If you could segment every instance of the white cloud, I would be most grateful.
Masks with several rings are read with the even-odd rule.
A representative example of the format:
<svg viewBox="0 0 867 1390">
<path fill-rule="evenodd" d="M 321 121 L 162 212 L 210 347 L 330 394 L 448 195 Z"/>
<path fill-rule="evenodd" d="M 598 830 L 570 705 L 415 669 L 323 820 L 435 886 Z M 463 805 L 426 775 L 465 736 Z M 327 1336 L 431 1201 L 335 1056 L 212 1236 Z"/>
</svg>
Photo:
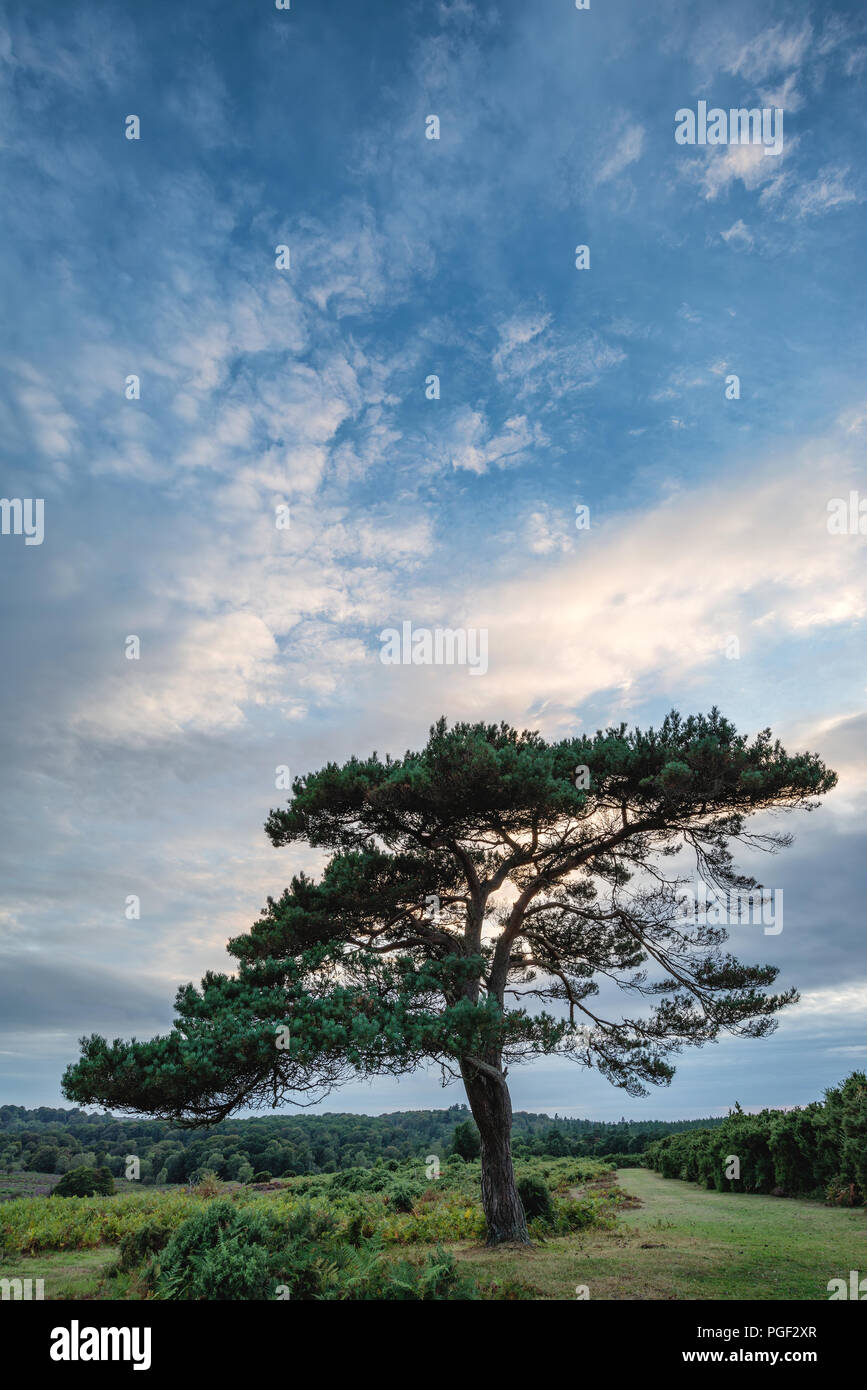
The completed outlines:
<svg viewBox="0 0 867 1390">
<path fill-rule="evenodd" d="M 452 467 L 480 474 L 486 473 L 491 465 L 501 466 L 514 465 L 527 461 L 530 448 L 544 448 L 549 442 L 539 424 L 531 425 L 525 415 L 513 416 L 506 420 L 499 434 L 492 435 L 485 412 L 465 407 L 454 419 L 445 448 Z"/>
<path fill-rule="evenodd" d="M 790 73 L 782 83 L 773 87 L 760 89 L 759 95 L 763 107 L 783 109 L 787 117 L 799 110 L 803 103 L 803 99 L 796 86 L 798 78 L 796 73 Z"/>
<path fill-rule="evenodd" d="M 549 507 L 544 507 L 531 513 L 528 519 L 527 530 L 529 548 L 534 554 L 543 555 L 569 552 L 573 547 L 572 538 L 562 517 L 556 516 Z"/>
<path fill-rule="evenodd" d="M 813 34 L 812 26 L 806 19 L 799 29 L 786 29 L 781 23 L 768 27 L 748 42 L 740 46 L 738 50 L 724 65 L 724 70 L 754 82 L 758 82 L 777 73 L 799 67 L 809 52 Z"/>
<path fill-rule="evenodd" d="M 835 168 L 829 167 L 820 171 L 816 178 L 808 183 L 801 185 L 793 196 L 792 207 L 795 216 L 802 218 L 820 215 L 847 204 L 860 202 L 864 199 L 847 180 L 850 172 L 848 168 Z"/>
<path fill-rule="evenodd" d="M 750 248 L 754 245 L 754 237 L 742 219 L 738 219 L 730 228 L 719 233 L 724 241 L 735 249 Z"/>
<path fill-rule="evenodd" d="M 802 992 L 798 1008 L 789 1017 L 789 1021 L 796 1024 L 809 1018 L 824 1017 L 828 1019 L 845 1019 L 851 1024 L 859 1015 L 867 1016 L 867 980 L 854 983 L 832 986 Z"/>
<path fill-rule="evenodd" d="M 493 364 L 498 373 L 514 370 L 509 361 L 514 352 L 530 343 L 546 330 L 552 319 L 552 314 L 537 311 L 515 316 L 500 326 L 499 331 L 500 344 L 493 356 Z"/>
<path fill-rule="evenodd" d="M 470 604 L 469 625 L 489 628 L 490 670 L 482 685 L 486 706 L 505 710 L 519 722 L 544 694 L 548 727 L 572 720 L 581 703 L 608 691 L 621 691 L 622 707 L 698 680 L 721 655 L 721 639 L 729 632 L 739 633 L 744 658 L 769 642 L 797 640 L 825 628 L 859 623 L 867 614 L 867 580 L 864 568 L 865 538 L 829 536 L 826 527 L 828 497 L 844 494 L 853 470 L 847 459 L 818 442 L 781 467 L 684 492 L 640 515 L 611 516 L 603 525 L 596 509 L 591 530 L 580 535 L 572 556 L 477 593 Z M 478 692 L 450 685 L 450 698 L 475 702 Z"/>
<path fill-rule="evenodd" d="M 727 191 L 730 185 L 739 180 L 750 192 L 763 185 L 777 186 L 783 177 L 782 162 L 791 151 L 795 142 L 788 138 L 779 155 L 766 156 L 763 146 L 754 144 L 736 144 L 708 148 L 704 156 L 687 161 L 684 167 L 685 174 L 699 183 L 706 200 L 714 200 Z"/>
<path fill-rule="evenodd" d="M 140 660 L 127 660 L 121 640 L 117 645 L 117 674 L 104 678 L 97 687 L 81 694 L 69 724 L 77 734 L 98 740 L 119 741 L 131 747 L 193 731 L 212 733 L 239 727 L 245 722 L 244 705 L 274 699 L 278 680 L 276 641 L 264 622 L 251 612 L 238 611 L 213 619 L 193 621 L 167 645 L 145 631 L 137 634 L 143 640 Z"/>
<path fill-rule="evenodd" d="M 622 349 L 611 345 L 595 332 L 584 333 L 578 336 L 553 327 L 551 314 L 536 310 L 517 315 L 500 325 L 499 344 L 492 358 L 498 381 L 509 386 L 520 400 L 542 393 L 547 404 L 558 401 L 570 392 L 593 387 L 603 372 L 620 364 L 627 357 Z"/>
<path fill-rule="evenodd" d="M 613 150 L 603 162 L 596 173 L 593 182 L 598 185 L 617 177 L 630 165 L 640 158 L 644 147 L 645 131 L 641 125 L 635 123 L 627 126 L 616 142 Z"/>
</svg>

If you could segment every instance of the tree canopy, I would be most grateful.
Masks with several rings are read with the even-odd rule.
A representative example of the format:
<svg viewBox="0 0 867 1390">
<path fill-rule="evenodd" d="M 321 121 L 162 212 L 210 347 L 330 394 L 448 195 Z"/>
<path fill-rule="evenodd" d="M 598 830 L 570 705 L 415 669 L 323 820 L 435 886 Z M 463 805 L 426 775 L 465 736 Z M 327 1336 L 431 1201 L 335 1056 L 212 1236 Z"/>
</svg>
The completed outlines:
<svg viewBox="0 0 867 1390">
<path fill-rule="evenodd" d="M 708 715 L 669 714 L 657 730 L 617 727 L 553 743 L 505 725 L 437 722 L 425 747 L 402 758 L 352 758 L 295 780 L 290 805 L 272 811 L 265 828 L 275 847 L 304 842 L 332 853 L 319 882 L 301 872 L 248 932 L 228 943 L 238 965 L 234 974 L 211 973 L 177 992 L 175 1026 L 167 1036 L 147 1041 L 82 1039 L 82 1058 L 64 1074 L 64 1093 L 74 1101 L 210 1124 L 244 1105 L 311 1102 L 352 1076 L 405 1073 L 433 1060 L 449 1075 L 496 1072 L 537 1055 L 557 1053 L 597 1069 L 632 1094 L 672 1077 L 671 1055 L 728 1031 L 758 1037 L 772 1030 L 778 1010 L 797 999 L 795 991 L 768 992 L 778 972 L 772 965 L 743 965 L 724 949 L 726 928 L 678 916 L 687 854 L 692 871 L 719 890 L 756 888 L 755 880 L 736 873 L 732 846 L 778 850 L 790 837 L 747 825 L 756 812 L 812 808 L 837 780 L 814 753 L 789 756 L 767 729 L 748 740 L 714 708 Z M 600 981 L 614 982 L 639 1002 L 625 1017 L 607 1017 L 594 1007 Z"/>
</svg>

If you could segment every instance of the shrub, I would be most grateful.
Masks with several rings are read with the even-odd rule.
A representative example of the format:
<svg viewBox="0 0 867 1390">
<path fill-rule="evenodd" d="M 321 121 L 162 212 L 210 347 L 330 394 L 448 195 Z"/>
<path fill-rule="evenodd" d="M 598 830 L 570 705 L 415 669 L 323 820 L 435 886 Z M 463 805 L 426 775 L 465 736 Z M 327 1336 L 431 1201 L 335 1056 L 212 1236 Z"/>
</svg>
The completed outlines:
<svg viewBox="0 0 867 1390">
<path fill-rule="evenodd" d="M 118 1243 L 124 1235 L 153 1218 L 170 1232 L 188 1218 L 201 1200 L 176 1191 L 170 1194 L 155 1193 L 151 1188 L 116 1196 L 68 1197 L 60 1202 L 48 1202 L 39 1197 L 19 1199 L 3 1203 L 0 1227 L 0 1249 L 11 1253 L 34 1254 L 47 1250 L 91 1249 L 100 1245 Z"/>
<path fill-rule="evenodd" d="M 867 1185 L 867 1075 L 856 1071 L 839 1086 L 825 1091 L 825 1100 L 790 1111 L 764 1110 L 758 1115 L 746 1115 L 738 1105 L 718 1127 L 671 1134 L 651 1143 L 643 1156 L 647 1165 L 664 1176 L 700 1182 L 719 1191 L 737 1191 L 792 1195 L 829 1194 L 827 1200 L 837 1204 L 861 1204 Z M 740 1178 L 726 1178 L 725 1171 L 729 1154 L 740 1159 Z"/>
<path fill-rule="evenodd" d="M 481 1141 L 478 1129 L 471 1119 L 458 1124 L 455 1129 L 452 1144 L 452 1153 L 462 1157 L 466 1160 L 473 1160 L 480 1157 Z"/>
<path fill-rule="evenodd" d="M 268 1223 L 264 1214 L 251 1207 L 240 1207 L 225 1198 L 210 1202 L 192 1216 L 175 1232 L 164 1251 L 157 1278 L 157 1292 L 163 1298 L 220 1301 L 268 1299 L 274 1296 L 275 1280 L 269 1272 L 268 1245 Z"/>
<path fill-rule="evenodd" d="M 155 1254 L 164 1249 L 170 1240 L 171 1232 L 158 1221 L 150 1220 L 139 1227 L 126 1233 L 120 1241 L 117 1269 L 124 1272 L 128 1272 Z"/>
<path fill-rule="evenodd" d="M 346 1225 L 344 1234 L 348 1243 L 354 1247 L 360 1246 L 364 1237 L 365 1214 L 364 1210 L 357 1210 L 350 1216 Z"/>
<path fill-rule="evenodd" d="M 195 1187 L 196 1194 L 205 1198 L 212 1198 L 218 1195 L 221 1189 L 221 1184 L 216 1174 L 210 1170 L 206 1170 L 201 1174 Z"/>
<path fill-rule="evenodd" d="M 174 1233 L 152 1274 L 156 1296 L 172 1300 L 258 1300 L 275 1298 L 278 1289 L 291 1300 L 426 1301 L 479 1297 L 472 1277 L 461 1273 L 453 1257 L 439 1249 L 420 1263 L 389 1260 L 378 1239 L 364 1239 L 353 1229 L 354 1246 L 331 1212 L 304 1205 L 283 1214 L 259 1204 L 244 1206 L 221 1198 L 201 1208 Z"/>
<path fill-rule="evenodd" d="M 114 1195 L 115 1191 L 115 1186 L 113 1176 L 110 1170 L 107 1166 L 103 1165 L 97 1169 L 98 1185 L 98 1193 L 104 1195 Z"/>
<path fill-rule="evenodd" d="M 418 1190 L 408 1183 L 399 1181 L 394 1183 L 387 1194 L 390 1207 L 396 1212 L 405 1213 L 412 1213 L 415 1202 L 420 1194 Z"/>
<path fill-rule="evenodd" d="M 551 1193 L 545 1181 L 540 1176 L 532 1175 L 525 1175 L 518 1180 L 517 1187 L 528 1220 L 539 1219 L 545 1222 L 553 1223 L 555 1213 Z"/>
<path fill-rule="evenodd" d="M 357 1168 L 341 1170 L 333 1176 L 330 1181 L 331 1190 L 354 1192 L 378 1192 L 386 1188 L 389 1179 L 383 1170 L 368 1170 Z"/>
<path fill-rule="evenodd" d="M 97 1169 L 83 1166 L 69 1170 L 54 1187 L 50 1195 L 57 1196 L 91 1197 L 97 1195 L 112 1195 L 115 1191 L 113 1178 L 109 1170 L 104 1167 Z"/>
<path fill-rule="evenodd" d="M 830 1205 L 852 1207 L 862 1205 L 862 1196 L 856 1184 L 847 1180 L 846 1176 L 837 1174 L 828 1184 L 825 1190 L 825 1202 Z"/>
<path fill-rule="evenodd" d="M 477 1300 L 479 1295 L 475 1282 L 468 1273 L 460 1273 L 453 1255 L 438 1248 L 436 1254 L 429 1254 L 422 1265 L 401 1263 L 388 1268 L 387 1278 L 379 1297 L 384 1298 L 424 1301 Z"/>
<path fill-rule="evenodd" d="M 553 1220 L 547 1223 L 559 1234 L 567 1234 L 575 1231 L 593 1228 L 600 1229 L 613 1229 L 617 1221 L 615 1208 L 616 1204 L 607 1200 L 598 1200 L 592 1197 L 584 1197 L 576 1199 L 556 1199 Z"/>
</svg>

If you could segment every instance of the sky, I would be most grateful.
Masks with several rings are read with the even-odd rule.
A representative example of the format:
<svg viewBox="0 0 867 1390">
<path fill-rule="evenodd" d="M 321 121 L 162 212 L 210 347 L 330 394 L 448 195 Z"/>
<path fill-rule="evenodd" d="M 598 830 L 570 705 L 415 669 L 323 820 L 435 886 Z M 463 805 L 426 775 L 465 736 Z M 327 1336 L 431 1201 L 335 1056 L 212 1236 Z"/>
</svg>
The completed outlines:
<svg viewBox="0 0 867 1390">
<path fill-rule="evenodd" d="M 746 961 L 772 960 L 803 995 L 771 1039 L 725 1041 L 682 1056 L 672 1084 L 638 1100 L 562 1060 L 540 1060 L 510 1074 L 514 1108 L 597 1118 L 689 1118 L 744 1107 L 804 1104 L 867 1062 L 865 535 L 828 527 L 833 499 L 867 499 L 865 173 L 867 18 L 860 4 L 786 4 L 541 0 L 291 0 L 75 3 L 0 4 L 0 426 L 3 497 L 44 501 L 44 535 L 1 534 L 0 1102 L 61 1105 L 60 1077 L 82 1034 L 149 1037 L 170 1028 L 177 985 L 232 966 L 224 948 L 302 868 L 317 872 L 324 858 L 303 845 L 275 851 L 263 831 L 281 765 L 297 776 L 335 759 L 421 747 L 435 718 L 503 720 L 554 738 L 719 707 L 748 734 L 770 726 L 789 748 L 817 751 L 840 778 L 821 809 L 777 822 L 796 842 L 769 865 L 744 858 L 744 867 L 784 893 L 784 931 L 734 928 L 731 948 Z M 404 623 L 487 631 L 487 667 L 382 664 L 381 632 Z M 699 106 L 782 110 L 783 149 L 768 155 L 759 144 L 678 144 L 676 114 Z M 345 1087 L 319 1108 L 374 1112 L 460 1103 L 433 1072 Z"/>
</svg>

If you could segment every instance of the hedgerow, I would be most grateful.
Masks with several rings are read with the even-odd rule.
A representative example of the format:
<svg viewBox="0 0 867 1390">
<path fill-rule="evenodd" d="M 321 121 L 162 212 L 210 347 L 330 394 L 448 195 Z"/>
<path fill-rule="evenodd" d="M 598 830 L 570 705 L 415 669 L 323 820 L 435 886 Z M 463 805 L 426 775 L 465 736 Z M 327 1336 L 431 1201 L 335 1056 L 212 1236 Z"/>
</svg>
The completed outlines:
<svg viewBox="0 0 867 1390">
<path fill-rule="evenodd" d="M 856 1071 L 838 1087 L 826 1090 L 824 1102 L 814 1102 L 804 1107 L 785 1111 L 768 1108 L 752 1116 L 738 1106 L 716 1129 L 698 1129 L 663 1137 L 647 1146 L 644 1162 L 665 1177 L 697 1182 L 717 1191 L 822 1196 L 834 1204 L 861 1205 L 867 1195 L 867 1075 Z"/>
</svg>

